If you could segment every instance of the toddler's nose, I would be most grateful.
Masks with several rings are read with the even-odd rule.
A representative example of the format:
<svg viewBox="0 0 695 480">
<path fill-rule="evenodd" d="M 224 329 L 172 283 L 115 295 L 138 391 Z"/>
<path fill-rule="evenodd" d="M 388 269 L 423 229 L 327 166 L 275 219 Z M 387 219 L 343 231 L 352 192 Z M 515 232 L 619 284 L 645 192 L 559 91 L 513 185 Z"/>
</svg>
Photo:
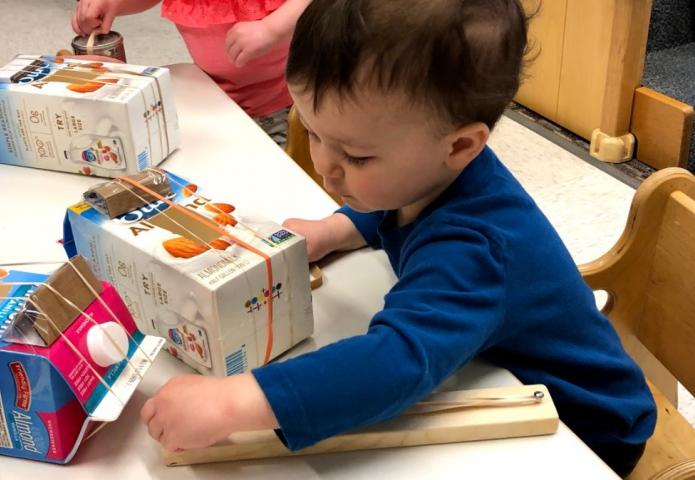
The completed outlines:
<svg viewBox="0 0 695 480">
<path fill-rule="evenodd" d="M 339 163 L 337 155 L 331 153 L 325 149 L 315 149 L 312 153 L 312 158 L 316 172 L 326 179 L 328 178 L 335 179 L 343 177 L 343 170 Z"/>
</svg>

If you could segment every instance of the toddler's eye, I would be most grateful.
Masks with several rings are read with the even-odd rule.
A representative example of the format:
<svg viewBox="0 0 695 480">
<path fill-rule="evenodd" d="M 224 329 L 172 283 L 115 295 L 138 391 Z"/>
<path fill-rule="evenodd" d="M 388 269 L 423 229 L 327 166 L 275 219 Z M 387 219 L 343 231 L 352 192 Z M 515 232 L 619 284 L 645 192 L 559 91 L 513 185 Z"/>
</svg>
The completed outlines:
<svg viewBox="0 0 695 480">
<path fill-rule="evenodd" d="M 362 166 L 370 160 L 374 158 L 373 156 L 365 156 L 359 157 L 350 155 L 346 153 L 344 153 L 344 157 L 347 161 L 349 164 L 357 166 Z"/>
</svg>

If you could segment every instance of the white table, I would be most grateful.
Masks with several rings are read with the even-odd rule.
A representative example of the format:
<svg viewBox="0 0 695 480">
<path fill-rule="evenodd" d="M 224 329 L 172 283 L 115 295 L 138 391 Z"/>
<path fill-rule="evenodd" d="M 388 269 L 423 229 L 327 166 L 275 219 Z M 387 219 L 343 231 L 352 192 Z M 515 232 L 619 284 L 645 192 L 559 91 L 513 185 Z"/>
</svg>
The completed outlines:
<svg viewBox="0 0 695 480">
<path fill-rule="evenodd" d="M 149 438 L 138 416 L 141 405 L 170 377 L 191 370 L 165 353 L 160 355 L 119 419 L 84 444 L 70 466 L 58 466 L 0 456 L 0 480 L 40 479 L 142 479 L 149 478 L 200 479 L 227 478 L 289 479 L 458 478 L 569 479 L 607 479 L 618 477 L 562 423 L 557 434 L 548 436 L 282 459 L 168 468 L 162 464 L 159 446 Z M 182 147 L 162 166 L 230 199 L 239 206 L 248 205 L 277 221 L 292 216 L 319 218 L 331 213 L 336 205 L 269 138 L 194 65 L 173 65 L 172 70 L 177 107 L 182 134 Z M 100 179 L 0 165 L 0 266 L 18 262 L 44 262 L 64 260 L 63 248 L 55 242 L 62 236 L 62 219 L 66 207 L 78 200 L 82 192 Z M 324 267 L 324 285 L 314 293 L 315 335 L 290 352 L 290 356 L 365 330 L 371 316 L 383 306 L 383 296 L 396 279 L 383 252 L 364 250 L 340 257 Z M 475 361 L 447 383 L 458 388 L 481 388 L 519 383 L 508 371 Z"/>
</svg>

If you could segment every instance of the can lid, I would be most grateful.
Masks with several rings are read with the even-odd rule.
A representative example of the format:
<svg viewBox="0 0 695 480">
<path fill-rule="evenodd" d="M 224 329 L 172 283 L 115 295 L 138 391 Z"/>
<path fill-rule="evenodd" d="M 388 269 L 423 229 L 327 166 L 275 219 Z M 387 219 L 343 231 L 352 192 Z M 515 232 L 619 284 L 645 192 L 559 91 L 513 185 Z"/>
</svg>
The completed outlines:
<svg viewBox="0 0 695 480">
<path fill-rule="evenodd" d="M 122 36 L 118 32 L 112 31 L 105 34 L 99 34 L 95 35 L 94 46 L 94 50 L 109 48 L 119 44 L 122 42 Z M 73 39 L 72 44 L 73 48 L 77 47 L 81 50 L 85 50 L 89 35 L 77 36 Z"/>
</svg>

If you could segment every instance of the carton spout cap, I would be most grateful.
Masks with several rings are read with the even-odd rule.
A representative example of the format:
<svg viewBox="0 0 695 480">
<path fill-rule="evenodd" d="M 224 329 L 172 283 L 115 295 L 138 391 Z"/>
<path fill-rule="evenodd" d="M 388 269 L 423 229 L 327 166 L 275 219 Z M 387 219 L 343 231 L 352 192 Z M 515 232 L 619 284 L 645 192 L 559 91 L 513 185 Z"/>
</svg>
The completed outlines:
<svg viewBox="0 0 695 480">
<path fill-rule="evenodd" d="M 91 327 L 87 334 L 87 343 L 88 351 L 94 362 L 98 365 L 105 368 L 117 363 L 125 359 L 128 351 L 128 337 L 124 328 L 116 322 L 111 321 Z"/>
</svg>

